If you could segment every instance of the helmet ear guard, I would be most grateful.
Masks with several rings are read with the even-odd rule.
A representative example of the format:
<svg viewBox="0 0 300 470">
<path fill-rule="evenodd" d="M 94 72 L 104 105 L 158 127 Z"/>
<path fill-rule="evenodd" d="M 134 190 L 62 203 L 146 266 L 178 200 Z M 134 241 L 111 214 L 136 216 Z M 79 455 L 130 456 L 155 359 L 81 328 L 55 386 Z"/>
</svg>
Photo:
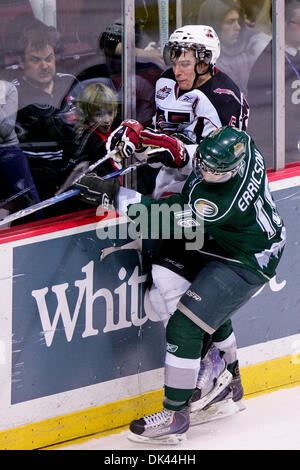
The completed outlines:
<svg viewBox="0 0 300 470">
<path fill-rule="evenodd" d="M 197 56 L 198 62 L 203 62 L 207 64 L 211 64 L 212 56 L 212 51 L 207 50 L 204 45 L 203 48 L 198 48 L 196 52 Z"/>
</svg>

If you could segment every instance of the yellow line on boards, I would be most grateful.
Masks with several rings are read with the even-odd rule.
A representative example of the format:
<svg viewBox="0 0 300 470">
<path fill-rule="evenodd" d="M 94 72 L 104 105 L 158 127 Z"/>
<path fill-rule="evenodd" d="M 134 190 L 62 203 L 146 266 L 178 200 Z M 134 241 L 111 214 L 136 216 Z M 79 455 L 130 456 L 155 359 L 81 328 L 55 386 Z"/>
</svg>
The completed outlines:
<svg viewBox="0 0 300 470">
<path fill-rule="evenodd" d="M 0 450 L 27 450 L 59 447 L 59 444 L 73 443 L 93 437 L 103 436 L 126 429 L 132 420 L 160 410 L 163 396 L 163 390 L 156 390 L 142 395 L 76 412 L 55 418 L 10 429 L 0 432 Z M 241 368 L 242 381 L 246 399 L 264 393 L 287 387 L 295 386 L 300 384 L 300 364 L 291 355 L 281 358 Z"/>
</svg>

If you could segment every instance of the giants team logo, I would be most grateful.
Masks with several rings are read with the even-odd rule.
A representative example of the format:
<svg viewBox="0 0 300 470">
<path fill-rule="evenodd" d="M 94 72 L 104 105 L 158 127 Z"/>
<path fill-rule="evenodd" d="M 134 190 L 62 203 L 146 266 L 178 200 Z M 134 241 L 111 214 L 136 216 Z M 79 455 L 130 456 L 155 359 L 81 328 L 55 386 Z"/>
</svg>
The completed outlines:
<svg viewBox="0 0 300 470">
<path fill-rule="evenodd" d="M 171 88 L 165 86 L 161 89 L 157 91 L 156 96 L 158 99 L 162 99 L 162 100 L 167 98 L 171 92 Z"/>
<path fill-rule="evenodd" d="M 212 91 L 217 94 L 225 94 L 233 96 L 238 103 L 241 104 L 241 101 L 237 96 L 232 90 L 228 89 L 217 88 Z"/>
<path fill-rule="evenodd" d="M 214 38 L 214 32 L 213 30 L 209 28 L 210 29 L 205 29 L 204 32 L 205 30 L 205 35 L 210 38 Z"/>
<path fill-rule="evenodd" d="M 236 158 L 240 157 L 244 154 L 246 154 L 246 148 L 244 144 L 244 143 L 241 142 L 235 145 L 234 146 L 234 154 Z"/>
<path fill-rule="evenodd" d="M 218 214 L 218 207 L 212 202 L 205 199 L 197 199 L 194 203 L 194 208 L 198 216 L 199 215 L 201 219 L 205 218 L 211 218 Z"/>
</svg>

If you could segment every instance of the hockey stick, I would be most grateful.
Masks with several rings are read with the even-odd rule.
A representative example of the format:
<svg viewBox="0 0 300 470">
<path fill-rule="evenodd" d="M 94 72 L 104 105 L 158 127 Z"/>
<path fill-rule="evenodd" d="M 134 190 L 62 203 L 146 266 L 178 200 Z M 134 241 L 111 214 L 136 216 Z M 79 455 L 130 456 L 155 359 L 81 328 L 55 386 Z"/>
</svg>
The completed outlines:
<svg viewBox="0 0 300 470">
<path fill-rule="evenodd" d="M 1 200 L 0 203 L 0 208 L 1 208 L 6 204 L 23 195 L 32 189 L 33 189 L 34 186 L 32 185 L 22 190 L 10 197 L 5 200 Z"/>
<path fill-rule="evenodd" d="M 101 177 L 99 177 L 103 180 L 111 179 L 115 177 L 124 175 L 141 167 L 148 165 L 148 162 L 146 161 L 139 161 L 141 162 L 137 162 L 123 169 L 119 170 L 113 172 L 108 174 Z"/>
<path fill-rule="evenodd" d="M 55 193 L 55 196 L 65 192 L 65 190 L 69 188 L 75 184 L 77 182 L 86 174 L 93 171 L 94 169 L 107 160 L 111 158 L 119 152 L 117 150 L 113 150 L 106 155 L 102 158 L 97 161 L 93 164 L 89 166 L 83 171 L 82 171 L 75 177 L 70 181 L 68 183 L 68 178 L 67 181 L 62 185 L 63 190 L 60 190 Z"/>
<path fill-rule="evenodd" d="M 60 194 L 54 196 L 48 199 L 26 208 L 9 215 L 2 219 L 0 219 L 0 226 L 9 223 L 13 221 L 31 214 L 37 211 L 45 208 L 55 204 L 71 197 L 79 194 L 81 190 L 75 189 L 71 189 Z M 92 171 L 99 165 L 110 158 L 118 152 L 115 151 L 110 152 L 104 157 L 100 159 L 96 162 L 90 166 L 73 180 L 70 186 L 77 182 L 81 178 L 86 174 Z"/>
<path fill-rule="evenodd" d="M 80 193 L 80 191 L 76 189 L 72 189 L 65 192 L 36 204 L 26 208 L 22 209 L 21 210 L 9 215 L 2 219 L 0 219 L 0 226 L 9 223 L 13 221 L 31 214 L 39 210 L 43 209 L 56 203 Z"/>
<path fill-rule="evenodd" d="M 111 158 L 119 152 L 117 150 L 113 150 L 113 151 L 107 153 L 107 155 L 106 155 L 97 161 L 93 164 L 92 164 L 85 170 L 76 177 L 70 184 L 70 186 L 74 185 L 77 182 L 86 174 L 91 172 L 97 167 L 101 164 L 105 162 L 107 160 Z"/>
</svg>

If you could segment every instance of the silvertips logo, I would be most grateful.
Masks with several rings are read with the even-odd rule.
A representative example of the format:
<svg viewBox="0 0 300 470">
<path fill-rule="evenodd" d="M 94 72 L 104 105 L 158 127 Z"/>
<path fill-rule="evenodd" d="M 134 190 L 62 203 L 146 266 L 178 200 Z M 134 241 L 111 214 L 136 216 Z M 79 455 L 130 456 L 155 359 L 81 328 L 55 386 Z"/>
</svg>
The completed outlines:
<svg viewBox="0 0 300 470">
<path fill-rule="evenodd" d="M 178 349 L 178 345 L 174 345 L 167 342 L 166 344 L 166 348 L 168 352 L 173 353 L 175 353 Z"/>
<path fill-rule="evenodd" d="M 196 212 L 200 217 L 201 218 L 211 218 L 217 215 L 218 211 L 218 208 L 216 204 L 212 202 L 205 199 L 197 199 L 194 203 L 194 208 Z"/>
</svg>

